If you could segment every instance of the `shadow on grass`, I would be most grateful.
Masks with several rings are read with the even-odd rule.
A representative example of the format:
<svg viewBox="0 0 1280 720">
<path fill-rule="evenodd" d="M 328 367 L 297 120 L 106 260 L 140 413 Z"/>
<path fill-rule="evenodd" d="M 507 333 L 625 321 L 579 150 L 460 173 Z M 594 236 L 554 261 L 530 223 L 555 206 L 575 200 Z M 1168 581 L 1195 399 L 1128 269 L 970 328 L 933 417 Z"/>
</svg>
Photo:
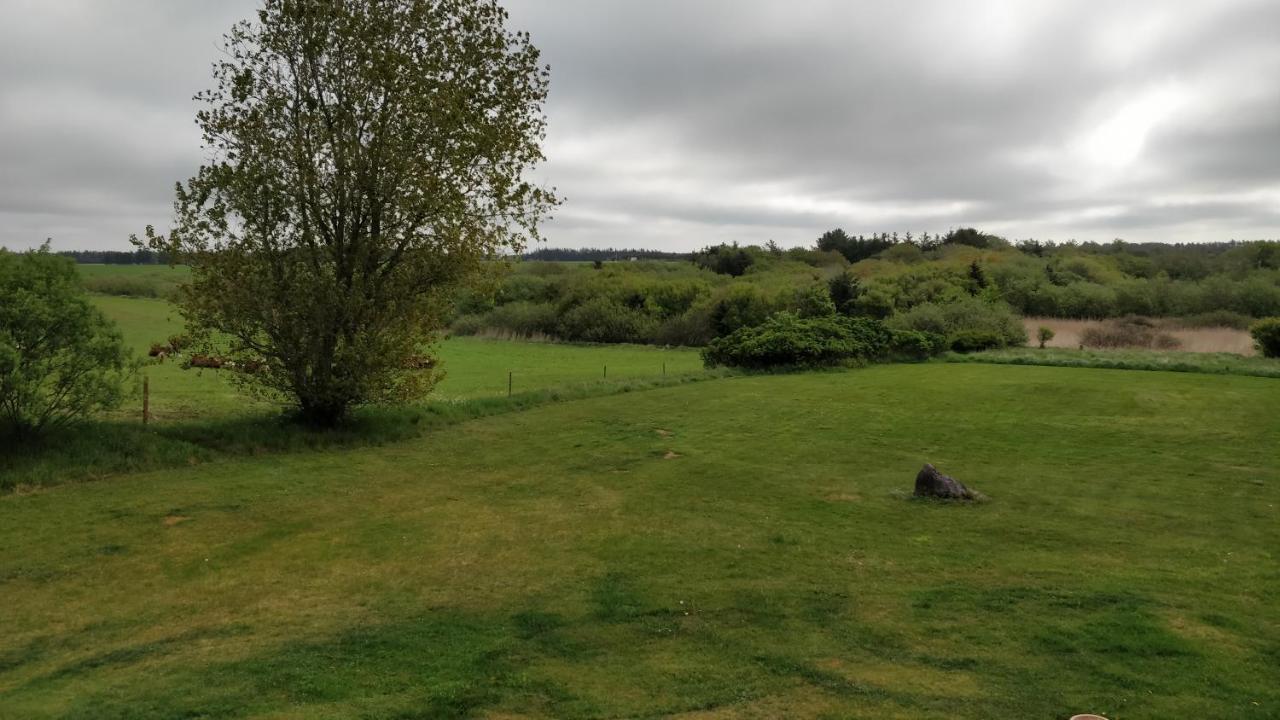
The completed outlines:
<svg viewBox="0 0 1280 720">
<path fill-rule="evenodd" d="M 300 425 L 284 414 L 197 420 L 147 426 L 127 421 L 90 420 L 31 440 L 0 439 L 0 494 L 33 490 L 69 482 L 98 480 L 114 475 L 198 464 L 228 457 L 383 445 L 417 438 L 430 430 L 479 418 L 521 411 L 554 403 L 661 388 L 729 376 L 726 371 L 648 379 L 606 381 L 542 389 L 504 397 L 432 402 L 396 408 L 370 407 L 357 409 L 346 423 L 334 429 L 317 430 Z"/>
</svg>

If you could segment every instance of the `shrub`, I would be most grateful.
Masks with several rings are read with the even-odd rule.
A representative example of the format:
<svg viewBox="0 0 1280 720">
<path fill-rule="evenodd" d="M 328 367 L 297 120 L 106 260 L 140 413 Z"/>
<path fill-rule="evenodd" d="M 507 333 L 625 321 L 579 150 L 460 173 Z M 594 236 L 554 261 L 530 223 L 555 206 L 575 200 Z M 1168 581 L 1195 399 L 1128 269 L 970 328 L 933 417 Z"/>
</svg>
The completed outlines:
<svg viewBox="0 0 1280 720">
<path fill-rule="evenodd" d="M 949 340 L 950 347 L 954 352 L 965 353 L 978 352 L 1002 347 L 1006 344 L 1001 336 L 994 332 L 979 330 L 964 330 L 954 333 Z"/>
<path fill-rule="evenodd" d="M 936 333 L 912 330 L 892 330 L 889 351 L 893 357 L 909 360 L 924 360 L 939 354 L 946 349 L 946 338 Z"/>
<path fill-rule="evenodd" d="M 657 329 L 657 321 L 642 312 L 603 297 L 599 297 L 590 300 L 566 312 L 559 322 L 557 334 L 565 340 L 605 343 L 646 343 L 652 339 Z"/>
<path fill-rule="evenodd" d="M 1141 348 L 1166 350 L 1177 349 L 1182 343 L 1175 337 L 1159 330 L 1155 323 L 1148 319 L 1139 317 L 1127 317 L 1107 321 L 1087 328 L 1081 334 L 1081 343 L 1084 347 L 1104 349 L 1131 348 Z"/>
<path fill-rule="evenodd" d="M 1046 346 L 1046 343 L 1052 340 L 1057 335 L 1050 327 L 1040 326 L 1037 331 L 1037 339 L 1039 343 L 1039 347 L 1043 350 Z"/>
<path fill-rule="evenodd" d="M 865 341 L 866 326 L 857 326 L 845 319 L 837 317 L 803 318 L 788 312 L 779 312 L 760 325 L 743 328 L 727 336 L 712 341 L 703 351 L 702 356 L 707 367 L 727 366 L 754 369 L 833 366 L 847 362 L 873 359 L 877 350 Z"/>
<path fill-rule="evenodd" d="M 705 345 L 715 337 L 711 321 L 711 306 L 704 303 L 691 308 L 688 312 L 661 322 L 654 334 L 654 342 L 660 345 L 696 347 Z"/>
<path fill-rule="evenodd" d="M 117 407 L 123 398 L 124 382 L 136 366 L 125 349 L 119 331 L 89 303 L 73 262 L 50 253 L 47 245 L 39 250 L 18 254 L 0 250 L 0 429 L 24 435 L 79 419 L 99 410 Z"/>
<path fill-rule="evenodd" d="M 836 314 L 837 308 L 825 286 L 812 286 L 798 292 L 796 301 L 797 311 L 800 317 L 805 318 L 828 317 Z"/>
<path fill-rule="evenodd" d="M 742 328 L 760 325 L 777 309 L 761 291 L 751 285 L 737 284 L 729 287 L 715 298 L 711 310 L 711 324 L 716 336 L 728 335 Z"/>
<path fill-rule="evenodd" d="M 740 247 L 735 243 L 731 245 L 724 244 L 709 247 L 693 255 L 693 262 L 697 265 L 716 273 L 737 277 L 742 275 L 755 263 L 756 257 L 748 248 Z"/>
<path fill-rule="evenodd" d="M 1256 323 L 1250 328 L 1250 332 L 1259 350 L 1265 358 L 1280 358 L 1280 316 L 1262 320 Z"/>
<path fill-rule="evenodd" d="M 1176 321 L 1177 325 L 1188 328 L 1207 328 L 1226 327 L 1241 330 L 1249 330 L 1254 320 L 1247 315 L 1227 310 L 1217 310 L 1183 317 Z"/>
<path fill-rule="evenodd" d="M 555 307 L 548 303 L 514 302 L 497 307 L 485 316 L 489 328 L 501 330 L 515 336 L 530 336 L 542 334 L 552 334 L 556 332 L 558 319 Z"/>
<path fill-rule="evenodd" d="M 894 329 L 923 331 L 944 335 L 949 339 L 948 345 L 954 345 L 954 341 L 961 333 L 974 333 L 973 337 L 965 337 L 964 344 L 974 343 L 978 335 L 995 338 L 997 347 L 1024 345 L 1027 340 L 1027 334 L 1021 320 L 1008 305 L 998 302 L 989 302 L 980 298 L 966 297 L 949 303 L 924 303 L 892 317 L 888 322 Z"/>
</svg>

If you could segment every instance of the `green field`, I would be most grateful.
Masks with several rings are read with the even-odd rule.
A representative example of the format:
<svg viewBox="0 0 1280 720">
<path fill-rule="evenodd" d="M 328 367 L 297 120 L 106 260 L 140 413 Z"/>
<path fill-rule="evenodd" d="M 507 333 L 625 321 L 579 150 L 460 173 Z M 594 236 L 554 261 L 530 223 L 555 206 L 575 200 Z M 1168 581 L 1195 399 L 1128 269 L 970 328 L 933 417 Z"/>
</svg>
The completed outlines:
<svg viewBox="0 0 1280 720">
<path fill-rule="evenodd" d="M 665 373 L 670 376 L 701 372 L 702 366 L 698 352 L 688 349 L 663 349 L 646 346 L 603 345 L 583 346 L 514 342 L 456 337 L 442 342 L 439 349 L 446 376 L 433 395 L 435 400 L 452 401 L 471 398 L 506 396 L 510 379 L 513 393 L 554 387 L 611 380 L 657 379 Z M 182 370 L 175 361 L 148 364 L 143 370 L 150 380 L 152 409 L 158 421 L 207 418 L 245 412 L 262 413 L 271 406 L 251 401 L 233 387 L 226 371 Z M 95 295 L 93 302 L 121 327 L 126 343 L 143 357 L 152 344 L 182 332 L 182 319 L 174 307 L 164 300 Z M 117 416 L 140 416 L 140 398 Z"/>
<path fill-rule="evenodd" d="M 926 363 L 795 375 L 719 376 L 701 373 L 697 352 L 634 346 L 582 346 L 451 339 L 439 347 L 449 375 L 424 407 L 359 413 L 351 430 L 316 436 L 278 421 L 278 408 L 245 400 L 216 372 L 149 364 L 155 422 L 144 429 L 130 406 L 1 464 L 0 510 L 0 592 L 6 617 L 0 640 L 0 718 L 777 718 L 1065 718 L 1082 711 L 1113 718 L 1264 718 L 1280 716 L 1280 558 L 1279 381 L 1263 377 L 1023 366 L 1038 360 L 1097 364 L 1099 358 L 1018 351 L 993 359 L 1015 365 Z M 94 295 L 139 353 L 182 327 L 164 300 Z M 984 503 L 951 505 L 909 499 L 914 473 L 928 460 L 990 496 Z"/>
<path fill-rule="evenodd" d="M 1061 718 L 1073 711 L 1106 711 L 1112 718 L 1273 718 L 1280 708 L 1274 672 L 1280 659 L 1280 487 L 1273 449 L 1280 445 L 1280 385 L 1269 379 L 1028 367 L 930 364 L 804 375 L 729 379 L 561 404 L 440 428 L 419 439 L 374 449 L 276 455 L 142 474 L 0 499 L 0 573 L 7 614 L 0 652 L 0 716 L 25 718 L 722 717 Z M 915 470 L 930 459 L 992 497 L 980 505 L 946 506 L 906 499 Z"/>
</svg>

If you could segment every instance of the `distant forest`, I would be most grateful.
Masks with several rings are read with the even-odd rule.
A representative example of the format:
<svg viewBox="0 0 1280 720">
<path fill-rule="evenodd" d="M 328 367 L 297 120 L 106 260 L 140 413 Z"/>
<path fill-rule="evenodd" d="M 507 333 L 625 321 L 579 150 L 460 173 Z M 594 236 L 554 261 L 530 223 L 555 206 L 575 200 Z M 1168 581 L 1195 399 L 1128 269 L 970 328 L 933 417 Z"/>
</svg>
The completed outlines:
<svg viewBox="0 0 1280 720">
<path fill-rule="evenodd" d="M 620 249 L 610 248 L 606 249 L 588 248 L 573 249 L 563 248 L 544 248 L 525 253 L 521 256 L 526 261 L 567 262 L 626 261 L 634 258 L 640 260 L 656 260 L 689 261 L 694 254 L 689 252 L 681 253 L 642 249 Z"/>
</svg>

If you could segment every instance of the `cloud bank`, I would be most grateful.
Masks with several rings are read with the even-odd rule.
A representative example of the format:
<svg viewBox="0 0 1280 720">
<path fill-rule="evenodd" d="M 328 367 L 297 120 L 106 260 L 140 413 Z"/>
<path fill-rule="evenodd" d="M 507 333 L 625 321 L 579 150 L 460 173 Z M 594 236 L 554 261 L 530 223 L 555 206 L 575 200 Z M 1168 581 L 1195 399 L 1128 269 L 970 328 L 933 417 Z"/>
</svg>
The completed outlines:
<svg viewBox="0 0 1280 720">
<path fill-rule="evenodd" d="M 906 1 L 797 0 L 790 3 L 720 0 L 507 0 L 514 28 L 529 30 L 552 68 L 548 162 L 537 174 L 568 198 L 546 232 L 556 246 L 639 246 L 682 250 L 722 241 L 808 244 L 824 230 L 839 225 L 852 232 L 941 231 L 970 224 L 1013 237 L 1095 240 L 1188 241 L 1280 237 L 1280 50 L 1280 4 L 1263 0 L 1088 3 L 1032 0 Z M 201 161 L 191 96 L 206 85 L 224 30 L 255 7 L 251 0 L 211 3 L 194 0 L 0 0 L 0 244 L 25 248 L 51 236 L 59 248 L 123 248 L 126 236 L 148 223 L 167 224 L 174 182 L 190 175 Z"/>
</svg>

